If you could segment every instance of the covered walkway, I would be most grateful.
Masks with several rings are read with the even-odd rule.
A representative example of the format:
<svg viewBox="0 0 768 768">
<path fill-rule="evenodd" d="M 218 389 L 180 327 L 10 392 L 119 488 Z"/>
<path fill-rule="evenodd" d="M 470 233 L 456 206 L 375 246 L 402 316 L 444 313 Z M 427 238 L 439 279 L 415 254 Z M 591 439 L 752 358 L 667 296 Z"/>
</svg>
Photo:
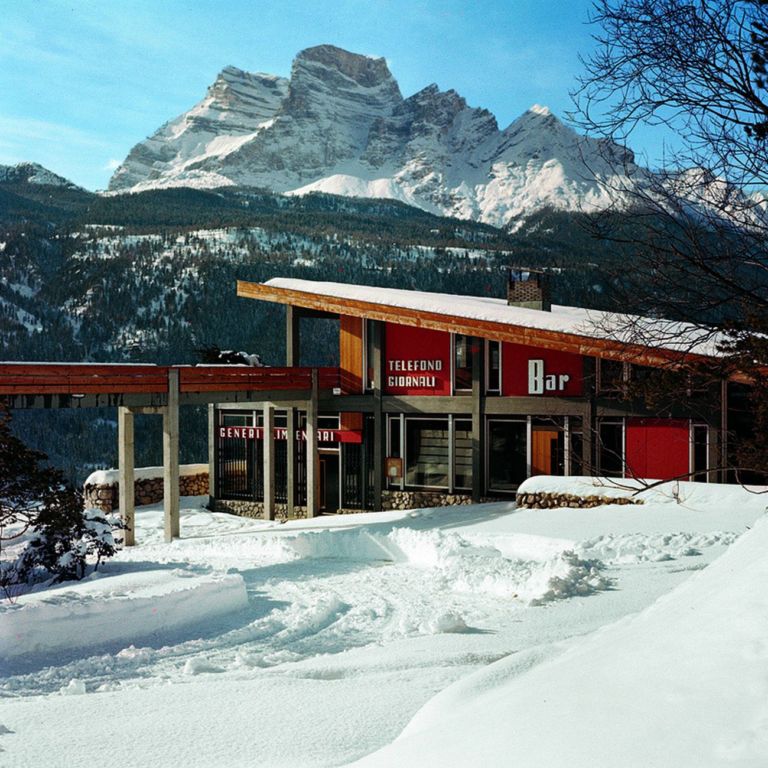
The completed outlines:
<svg viewBox="0 0 768 768">
<path fill-rule="evenodd" d="M 172 366 L 84 363 L 20 363 L 0 363 L 0 398 L 12 409 L 46 409 L 116 407 L 118 419 L 119 507 L 128 527 L 125 538 L 126 547 L 135 544 L 134 527 L 134 414 L 160 414 L 163 418 L 164 510 L 166 542 L 179 537 L 179 407 L 183 405 L 212 405 L 216 403 L 263 402 L 265 412 L 265 424 L 272 424 L 273 402 L 302 405 L 307 411 L 307 509 L 310 516 L 317 513 L 319 490 L 319 471 L 316 435 L 320 391 L 339 391 L 339 368 L 255 368 L 244 366 Z M 265 450 L 264 455 L 265 477 L 274 477 L 274 450 Z M 267 429 L 268 443 L 273 443 L 272 430 Z"/>
</svg>

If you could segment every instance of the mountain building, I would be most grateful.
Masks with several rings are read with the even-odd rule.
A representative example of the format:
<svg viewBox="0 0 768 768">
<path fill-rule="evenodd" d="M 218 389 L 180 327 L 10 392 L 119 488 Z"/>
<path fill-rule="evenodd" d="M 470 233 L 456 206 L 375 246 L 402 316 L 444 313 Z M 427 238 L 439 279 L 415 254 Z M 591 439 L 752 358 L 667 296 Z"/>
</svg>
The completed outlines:
<svg viewBox="0 0 768 768">
<path fill-rule="evenodd" d="M 692 477 L 703 482 L 719 480 L 726 461 L 729 389 L 740 384 L 723 380 L 714 395 L 688 391 L 662 412 L 650 412 L 627 396 L 628 386 L 650 369 L 717 357 L 717 340 L 695 326 L 550 304 L 545 275 L 515 270 L 509 275 L 508 300 L 280 278 L 263 283 L 238 282 L 238 296 L 285 305 L 287 370 L 301 365 L 301 319 L 332 318 L 339 323 L 339 367 L 315 372 L 311 400 L 296 400 L 288 378 L 284 391 L 269 393 L 270 401 L 211 405 L 210 420 L 211 494 L 217 509 L 267 517 L 467 503 L 492 498 L 513 498 L 521 481 L 534 474 L 659 478 Z"/>
</svg>

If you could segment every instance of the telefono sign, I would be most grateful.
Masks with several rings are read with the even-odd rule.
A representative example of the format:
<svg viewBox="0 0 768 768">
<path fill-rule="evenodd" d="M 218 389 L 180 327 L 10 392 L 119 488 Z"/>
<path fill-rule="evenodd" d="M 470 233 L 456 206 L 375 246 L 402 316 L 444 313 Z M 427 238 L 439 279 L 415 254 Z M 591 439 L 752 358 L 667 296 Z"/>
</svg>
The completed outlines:
<svg viewBox="0 0 768 768">
<path fill-rule="evenodd" d="M 434 389 L 437 385 L 435 376 L 430 374 L 434 372 L 439 372 L 443 370 L 443 361 L 439 359 L 417 359 L 411 360 L 393 359 L 387 361 L 387 387 L 421 388 Z"/>
</svg>

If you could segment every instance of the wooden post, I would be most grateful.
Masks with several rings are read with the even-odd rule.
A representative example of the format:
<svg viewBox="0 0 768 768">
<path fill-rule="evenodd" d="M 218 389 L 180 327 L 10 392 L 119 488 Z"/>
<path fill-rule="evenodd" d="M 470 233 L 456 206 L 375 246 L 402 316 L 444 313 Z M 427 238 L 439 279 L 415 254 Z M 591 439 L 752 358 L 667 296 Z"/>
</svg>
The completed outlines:
<svg viewBox="0 0 768 768">
<path fill-rule="evenodd" d="M 306 470 L 306 493 L 307 517 L 311 518 L 319 515 L 320 503 L 320 473 L 319 456 L 317 440 L 318 416 L 318 374 L 317 369 L 312 369 L 312 391 L 307 410 L 306 429 L 306 449 L 307 453 Z"/>
<path fill-rule="evenodd" d="M 287 489 L 287 517 L 291 517 L 295 516 L 296 496 L 296 429 L 297 421 L 295 408 L 289 407 L 286 414 L 287 464 L 286 479 Z"/>
<path fill-rule="evenodd" d="M 582 420 L 582 466 L 584 475 L 595 475 L 597 466 L 595 458 L 595 452 L 596 434 L 597 426 L 594 417 L 594 410 L 592 400 L 585 402 Z"/>
<path fill-rule="evenodd" d="M 472 501 L 478 503 L 484 494 L 484 469 L 485 441 L 484 432 L 485 380 L 484 340 L 476 337 L 471 339 L 472 351 Z M 455 478 L 451 478 L 451 488 Z"/>
<path fill-rule="evenodd" d="M 301 357 L 300 348 L 300 314 L 299 309 L 287 304 L 286 309 L 286 365 L 290 367 L 299 366 Z"/>
<path fill-rule="evenodd" d="M 263 410 L 263 498 L 264 520 L 275 520 L 275 456 L 274 433 L 274 408 L 272 403 L 264 403 Z"/>
<path fill-rule="evenodd" d="M 208 404 L 208 454 L 209 476 L 209 508 L 213 509 L 216 494 L 216 490 L 218 467 L 218 452 L 217 448 L 218 444 L 217 415 L 214 404 Z"/>
<path fill-rule="evenodd" d="M 175 368 L 170 368 L 168 376 L 169 383 L 168 390 L 168 401 L 163 416 L 164 492 L 164 531 L 165 541 L 169 542 L 180 536 L 179 501 L 179 371 Z"/>
<path fill-rule="evenodd" d="M 124 533 L 124 543 L 126 547 L 135 545 L 135 509 L 134 486 L 134 416 L 130 409 L 122 406 L 118 408 L 118 423 L 119 507 L 123 521 L 127 527 Z"/>
<path fill-rule="evenodd" d="M 384 460 L 386 435 L 382 401 L 384 376 L 383 323 L 379 321 L 372 322 L 373 330 L 373 387 L 374 409 L 373 413 L 374 425 L 373 467 L 374 471 L 374 510 L 378 511 L 382 509 L 384 479 Z"/>
</svg>

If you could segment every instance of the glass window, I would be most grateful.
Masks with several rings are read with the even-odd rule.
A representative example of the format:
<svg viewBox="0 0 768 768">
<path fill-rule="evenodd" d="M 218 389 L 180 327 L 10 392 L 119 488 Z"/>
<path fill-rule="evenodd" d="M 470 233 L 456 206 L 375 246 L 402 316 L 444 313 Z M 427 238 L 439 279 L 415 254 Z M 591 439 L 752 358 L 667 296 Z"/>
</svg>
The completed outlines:
<svg viewBox="0 0 768 768">
<path fill-rule="evenodd" d="M 472 420 L 456 419 L 454 423 L 454 487 L 458 489 L 471 489 L 472 485 Z"/>
<path fill-rule="evenodd" d="M 255 477 L 254 473 L 257 448 L 257 441 L 244 437 L 233 438 L 218 436 L 217 440 L 217 495 L 224 499 L 253 499 Z M 253 413 L 242 412 L 220 412 L 220 425 L 226 427 L 253 427 Z"/>
<path fill-rule="evenodd" d="M 449 452 L 448 423 L 447 419 L 407 419 L 406 424 L 406 464 L 405 477 L 406 485 L 447 488 L 449 476 Z"/>
<path fill-rule="evenodd" d="M 499 393 L 501 388 L 501 344 L 497 341 L 486 341 L 486 388 L 488 393 Z"/>
<path fill-rule="evenodd" d="M 454 391 L 464 391 L 472 389 L 472 361 L 473 357 L 472 348 L 472 337 L 466 336 L 462 334 L 454 334 Z"/>
<path fill-rule="evenodd" d="M 570 437 L 569 458 L 569 475 L 576 476 L 591 474 L 584 466 L 583 455 L 584 446 L 582 420 L 577 417 L 570 417 L 569 422 Z"/>
<path fill-rule="evenodd" d="M 366 389 L 371 390 L 374 386 L 374 343 L 375 321 L 366 318 L 365 323 L 365 341 Z"/>
<path fill-rule="evenodd" d="M 488 424 L 488 480 L 489 490 L 513 492 L 517 487 L 527 476 L 527 422 L 511 421 L 497 421 L 491 420 Z"/>
<path fill-rule="evenodd" d="M 624 471 L 624 427 L 622 422 L 602 422 L 599 426 L 598 434 L 599 442 L 598 449 L 599 471 L 602 476 L 609 477 L 623 477 Z"/>
<path fill-rule="evenodd" d="M 624 363 L 620 361 L 599 359 L 598 364 L 599 377 L 598 384 L 598 390 L 601 392 L 622 392 L 625 387 L 625 367 Z"/>
<path fill-rule="evenodd" d="M 401 420 L 399 415 L 388 417 L 387 454 L 389 457 L 398 458 L 402 458 L 401 449 Z M 388 487 L 402 488 L 402 478 L 393 479 L 387 476 L 386 480 Z"/>
<path fill-rule="evenodd" d="M 252 412 L 241 412 L 235 413 L 229 412 L 231 413 L 221 413 L 221 426 L 252 426 L 253 424 Z"/>
<path fill-rule="evenodd" d="M 708 482 L 708 475 L 707 471 L 709 467 L 708 449 L 709 445 L 709 431 L 707 425 L 694 425 L 692 431 L 693 444 L 692 449 L 692 465 L 691 469 L 694 474 L 692 480 L 698 482 Z"/>
</svg>

